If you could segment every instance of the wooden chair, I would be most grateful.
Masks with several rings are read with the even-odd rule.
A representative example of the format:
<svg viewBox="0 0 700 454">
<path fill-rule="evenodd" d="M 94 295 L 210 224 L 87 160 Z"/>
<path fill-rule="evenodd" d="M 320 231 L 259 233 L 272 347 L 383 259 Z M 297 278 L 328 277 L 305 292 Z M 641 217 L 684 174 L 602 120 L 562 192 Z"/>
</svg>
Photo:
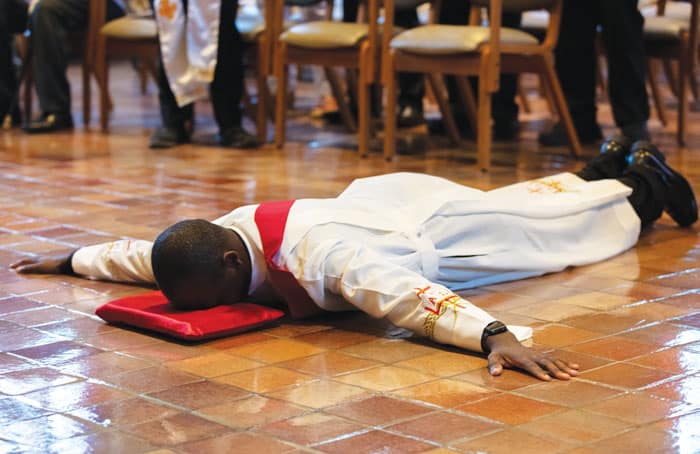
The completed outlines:
<svg viewBox="0 0 700 454">
<path fill-rule="evenodd" d="M 384 157 L 391 160 L 395 152 L 396 130 L 396 95 L 395 72 L 403 71 L 428 73 L 430 80 L 445 74 L 461 76 L 479 75 L 477 134 L 477 165 L 482 171 L 490 168 L 491 128 L 491 94 L 497 90 L 500 72 L 515 73 L 532 72 L 540 74 L 552 96 L 561 121 L 568 135 L 572 155 L 580 156 L 580 144 L 554 68 L 553 59 L 553 49 L 558 38 L 561 13 L 561 0 L 477 0 L 472 2 L 474 8 L 489 7 L 489 26 L 472 25 L 468 26 L 428 25 L 404 31 L 393 38 L 385 35 L 382 48 L 385 86 L 387 91 L 387 105 L 385 119 Z M 541 43 L 534 36 L 517 29 L 501 28 L 500 23 L 502 10 L 509 12 L 543 9 L 549 10 L 550 19 L 546 35 Z M 437 89 L 439 103 L 448 133 L 458 144 L 459 135 L 447 100 L 440 96 Z M 393 16 L 393 0 L 386 0 L 385 25 L 390 24 Z M 480 14 L 471 14 L 478 19 Z"/>
<path fill-rule="evenodd" d="M 88 32 L 88 39 L 95 43 L 94 70 L 99 87 L 100 125 L 103 132 L 108 131 L 109 117 L 113 106 L 109 92 L 109 59 L 117 57 L 128 58 L 138 58 L 140 62 L 157 82 L 156 64 L 159 48 L 155 18 L 149 17 L 128 15 L 105 23 L 106 0 L 92 0 Z"/>
<path fill-rule="evenodd" d="M 258 140 L 262 143 L 267 142 L 267 115 L 269 110 L 270 100 L 267 78 L 271 73 L 271 59 L 272 55 L 271 40 L 271 27 L 267 26 L 273 22 L 273 9 L 271 4 L 266 6 L 263 17 L 256 15 L 249 15 L 239 12 L 236 22 L 237 28 L 247 48 L 247 58 L 255 68 L 256 92 L 256 104 L 250 102 L 251 96 L 244 90 L 244 103 L 247 108 L 249 116 L 255 120 Z"/>
<path fill-rule="evenodd" d="M 360 156 L 368 154 L 370 130 L 370 88 L 372 83 L 378 79 L 376 72 L 376 54 L 378 39 L 377 9 L 376 0 L 369 0 L 368 11 L 368 23 L 344 23 L 331 21 L 329 14 L 326 20 L 309 22 L 292 26 L 283 31 L 283 11 L 286 0 L 268 0 L 274 3 L 273 41 L 274 45 L 273 56 L 274 62 L 273 69 L 277 84 L 275 118 L 275 144 L 279 149 L 284 145 L 286 130 L 287 91 L 288 65 L 292 64 L 307 65 L 319 65 L 324 67 L 341 112 L 346 123 L 353 125 L 354 121 L 339 84 L 334 83 L 331 67 L 341 67 L 359 70 L 358 85 L 358 112 L 359 122 L 358 131 Z M 331 11 L 332 2 L 328 2 L 327 11 Z"/>
<path fill-rule="evenodd" d="M 686 17 L 677 11 L 671 16 L 665 16 L 667 3 L 665 0 L 659 0 L 657 6 L 657 14 L 653 16 L 646 16 L 644 27 L 645 48 L 649 62 L 649 80 L 654 104 L 662 124 L 666 125 L 665 109 L 656 78 L 656 66 L 654 61 L 659 59 L 668 64 L 673 60 L 678 61 L 678 71 L 676 76 L 672 75 L 671 71 L 667 69 L 669 85 L 678 99 L 677 124 L 677 143 L 682 146 L 687 143 L 688 99 L 688 84 L 692 88 L 695 83 L 695 72 L 699 40 L 698 27 L 700 0 L 689 0 L 690 16 Z"/>
</svg>

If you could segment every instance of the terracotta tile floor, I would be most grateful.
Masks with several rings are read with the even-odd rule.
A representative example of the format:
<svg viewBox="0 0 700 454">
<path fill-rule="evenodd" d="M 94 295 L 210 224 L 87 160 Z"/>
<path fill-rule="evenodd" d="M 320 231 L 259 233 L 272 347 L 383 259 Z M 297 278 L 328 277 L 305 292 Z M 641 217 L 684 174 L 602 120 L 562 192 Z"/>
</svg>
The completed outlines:
<svg viewBox="0 0 700 454">
<path fill-rule="evenodd" d="M 543 150 L 536 145 L 536 132 L 548 125 L 545 104 L 532 92 L 533 114 L 523 115 L 521 141 L 494 145 L 494 167 L 488 175 L 475 170 L 473 153 L 451 148 L 436 138 L 426 152 L 400 156 L 389 164 L 376 153 L 364 160 L 356 158 L 352 135 L 308 120 L 303 112 L 319 99 L 306 87 L 296 101 L 301 108 L 292 115 L 288 144 L 281 152 L 268 145 L 259 150 L 243 152 L 212 147 L 216 133 L 208 103 L 198 106 L 198 144 L 158 152 L 147 150 L 147 137 L 159 120 L 154 88 L 140 96 L 134 72 L 124 64 L 113 68 L 112 92 L 115 102 L 110 135 L 83 128 L 78 117 L 76 132 L 31 137 L 14 130 L 0 133 L 0 452 L 145 452 L 360 453 L 459 452 L 700 453 L 700 245 L 697 228 L 678 230 L 667 217 L 643 234 L 638 247 L 606 262 L 539 278 L 473 290 L 464 295 L 506 321 L 530 324 L 535 328 L 533 346 L 581 363 L 583 374 L 569 382 L 544 383 L 512 370 L 497 378 L 488 375 L 483 358 L 430 344 L 361 314 L 322 318 L 303 323 L 284 321 L 268 329 L 199 344 L 184 344 L 105 324 L 94 316 L 94 308 L 111 299 L 144 291 L 140 288 L 60 276 L 18 276 L 5 266 L 20 257 L 124 237 L 153 238 L 164 226 L 186 217 L 214 218 L 238 205 L 265 199 L 333 196 L 354 178 L 392 171 L 424 171 L 484 189 L 582 166 L 563 149 Z M 700 113 L 691 112 L 689 148 L 679 149 L 674 145 L 673 124 L 665 130 L 652 118 L 652 137 L 700 191 Z M 609 105 L 603 98 L 599 115 L 607 133 L 612 131 Z M 70 68 L 75 88 L 80 86 L 76 67 Z M 407 140 L 419 148 L 425 141 Z"/>
</svg>

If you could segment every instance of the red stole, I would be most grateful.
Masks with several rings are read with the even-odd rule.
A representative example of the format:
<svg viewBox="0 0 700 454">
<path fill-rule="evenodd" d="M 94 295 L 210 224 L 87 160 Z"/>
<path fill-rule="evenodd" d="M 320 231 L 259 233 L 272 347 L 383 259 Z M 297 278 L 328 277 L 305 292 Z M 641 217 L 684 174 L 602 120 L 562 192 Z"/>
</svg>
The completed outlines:
<svg viewBox="0 0 700 454">
<path fill-rule="evenodd" d="M 286 201 L 280 201 L 261 203 L 256 210 L 254 219 L 259 231 L 269 278 L 272 285 L 280 296 L 288 306 L 291 317 L 295 319 L 300 319 L 312 316 L 324 312 L 313 301 L 305 290 L 288 270 L 280 267 L 273 262 L 273 258 L 279 250 L 283 241 L 285 228 L 290 210 L 295 201 L 290 200 Z"/>
</svg>

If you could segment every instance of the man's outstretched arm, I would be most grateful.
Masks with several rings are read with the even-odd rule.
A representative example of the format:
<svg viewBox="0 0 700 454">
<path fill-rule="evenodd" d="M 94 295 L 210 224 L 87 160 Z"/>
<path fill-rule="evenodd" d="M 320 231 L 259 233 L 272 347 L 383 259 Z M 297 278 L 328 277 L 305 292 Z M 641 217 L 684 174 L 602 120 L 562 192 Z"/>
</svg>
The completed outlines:
<svg viewBox="0 0 700 454">
<path fill-rule="evenodd" d="M 354 306 L 375 317 L 385 317 L 394 324 L 430 338 L 438 342 L 488 354 L 489 370 L 492 375 L 500 375 L 504 368 L 521 369 L 540 379 L 548 381 L 554 378 L 566 380 L 578 374 L 578 365 L 525 347 L 515 336 L 527 339 L 529 328 L 513 327 L 508 331 L 486 337 L 482 348 L 482 335 L 486 326 L 494 321 L 493 317 L 443 286 L 432 282 L 419 274 L 396 264 L 389 263 L 370 251 L 354 245 L 340 242 L 332 246 L 325 259 L 324 281 L 328 290 L 341 295 Z"/>
<path fill-rule="evenodd" d="M 11 264 L 10 268 L 19 273 L 28 274 L 34 273 L 39 274 L 73 274 L 71 259 L 76 250 L 72 251 L 48 255 L 42 255 L 24 258 Z"/>
<path fill-rule="evenodd" d="M 22 259 L 10 265 L 13 270 L 20 273 L 66 274 L 75 274 L 88 278 L 118 282 L 135 283 L 155 283 L 150 260 L 152 242 L 140 240 L 120 240 L 112 242 L 104 243 L 80 248 L 73 251 L 50 255 L 42 255 Z"/>
</svg>

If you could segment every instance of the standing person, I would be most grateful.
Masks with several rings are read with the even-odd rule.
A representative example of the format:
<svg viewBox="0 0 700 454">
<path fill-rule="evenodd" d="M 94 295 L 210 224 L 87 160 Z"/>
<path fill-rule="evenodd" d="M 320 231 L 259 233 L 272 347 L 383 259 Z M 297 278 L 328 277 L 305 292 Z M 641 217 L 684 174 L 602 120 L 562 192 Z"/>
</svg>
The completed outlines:
<svg viewBox="0 0 700 454">
<path fill-rule="evenodd" d="M 679 225 L 688 226 L 697 220 L 697 204 L 687 180 L 667 165 L 662 153 L 649 143 L 637 143 L 630 158 L 628 149 L 613 143 L 576 175 L 565 173 L 484 192 L 425 174 L 397 173 L 356 180 L 336 198 L 263 203 L 241 207 L 214 221 L 184 220 L 164 230 L 154 242 L 123 240 L 80 248 L 70 253 L 24 259 L 10 266 L 19 273 L 72 273 L 93 278 L 127 282 L 156 283 L 174 307 L 183 310 L 194 310 L 252 300 L 272 287 L 296 319 L 324 312 L 358 309 L 439 342 L 488 354 L 490 372 L 498 376 L 504 367 L 519 367 L 544 380 L 567 379 L 577 374 L 577 365 L 526 348 L 519 343 L 533 334 L 528 327 L 509 327 L 453 292 L 528 277 L 604 260 L 635 245 L 642 225 L 650 225 L 665 209 Z"/>
<path fill-rule="evenodd" d="M 154 9 L 158 22 L 160 43 L 158 87 L 162 125 L 151 136 L 149 146 L 153 148 L 168 148 L 190 141 L 194 114 L 193 101 L 206 97 L 208 89 L 217 125 L 219 129 L 218 141 L 222 146 L 234 148 L 253 148 L 259 145 L 257 139 L 242 128 L 241 101 L 244 79 L 243 54 L 243 44 L 235 23 L 238 6 L 237 0 L 220 0 L 213 2 L 198 0 L 154 0 Z"/>
<path fill-rule="evenodd" d="M 582 143 L 593 143 L 603 138 L 596 116 L 597 110 L 595 97 L 597 54 L 595 43 L 600 25 L 602 42 L 607 61 L 609 98 L 615 122 L 623 134 L 633 140 L 646 140 L 649 136 L 647 125 L 649 114 L 649 105 L 645 82 L 646 74 L 646 60 L 644 48 L 643 29 L 644 20 L 638 8 L 638 0 L 564 0 L 559 40 L 555 50 L 556 69 L 579 138 Z M 558 146 L 567 144 L 567 137 L 561 124 L 556 124 L 552 130 L 539 136 L 540 144 L 547 146 Z"/>
<path fill-rule="evenodd" d="M 25 125 L 25 131 L 29 133 L 44 133 L 72 129 L 71 98 L 69 81 L 66 75 L 69 53 L 67 36 L 69 32 L 84 30 L 87 24 L 89 0 L 38 0 L 31 8 L 29 26 L 31 34 L 32 60 L 37 93 L 42 113 L 38 118 Z M 124 8 L 113 0 L 107 0 L 107 19 L 111 20 L 124 14 Z"/>
<path fill-rule="evenodd" d="M 25 32 L 27 21 L 27 4 L 22 0 L 0 0 L 0 124 L 4 121 L 7 115 L 10 115 L 12 125 L 21 122 L 17 93 L 19 89 L 15 64 L 13 60 L 13 48 L 14 34 Z"/>
</svg>

